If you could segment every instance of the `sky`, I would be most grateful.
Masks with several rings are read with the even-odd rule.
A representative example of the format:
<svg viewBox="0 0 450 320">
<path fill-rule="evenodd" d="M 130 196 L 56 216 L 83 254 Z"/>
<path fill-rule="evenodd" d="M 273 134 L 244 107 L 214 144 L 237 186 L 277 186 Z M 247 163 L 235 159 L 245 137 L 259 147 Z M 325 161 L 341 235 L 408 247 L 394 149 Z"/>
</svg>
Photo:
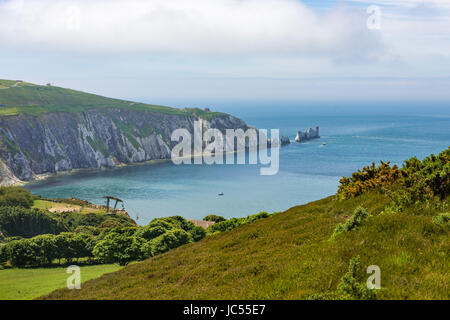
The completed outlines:
<svg viewBox="0 0 450 320">
<path fill-rule="evenodd" d="M 177 106 L 230 101 L 450 101 L 450 0 L 323 0 L 77 0 L 0 0 L 0 79 L 18 79 L 41 84 L 49 82 L 55 85 L 120 98 Z"/>
</svg>

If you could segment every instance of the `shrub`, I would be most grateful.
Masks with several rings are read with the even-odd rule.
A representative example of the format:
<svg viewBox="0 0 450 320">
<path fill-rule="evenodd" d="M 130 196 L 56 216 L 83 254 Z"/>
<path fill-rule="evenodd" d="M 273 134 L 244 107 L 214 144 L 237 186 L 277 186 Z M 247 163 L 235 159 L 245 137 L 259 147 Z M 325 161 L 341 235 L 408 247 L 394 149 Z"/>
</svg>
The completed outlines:
<svg viewBox="0 0 450 320">
<path fill-rule="evenodd" d="M 17 187 L 0 187 L 0 206 L 17 207 L 32 208 L 34 201 L 34 196 L 27 190 L 23 188 Z"/>
<path fill-rule="evenodd" d="M 78 226 L 75 230 L 74 232 L 77 233 L 89 235 L 94 236 L 99 236 L 102 230 L 97 227 L 91 226 Z"/>
<path fill-rule="evenodd" d="M 361 265 L 359 256 L 350 259 L 348 272 L 344 275 L 340 282 L 338 286 L 338 290 L 339 298 L 347 300 L 351 299 L 355 299 L 372 300 L 376 299 L 376 291 L 368 289 L 366 283 L 362 283 L 358 282 L 359 277 L 358 276 L 361 271 Z"/>
<path fill-rule="evenodd" d="M 158 226 L 162 227 L 166 230 L 170 230 L 176 228 L 188 231 L 194 227 L 195 225 L 191 222 L 180 216 L 172 216 L 170 217 L 156 218 L 149 223 L 148 227 L 154 226 Z"/>
<path fill-rule="evenodd" d="M 134 235 L 138 237 L 145 238 L 143 239 L 149 240 L 153 239 L 165 233 L 168 230 L 166 230 L 160 226 L 146 226 L 148 227 L 144 227 L 138 228 Z"/>
<path fill-rule="evenodd" d="M 450 227 L 450 213 L 441 213 L 433 218 L 433 223 L 439 226 L 444 227 Z"/>
<path fill-rule="evenodd" d="M 170 231 L 169 231 L 158 237 L 152 240 L 151 239 L 152 251 L 153 249 L 152 256 L 163 253 L 180 246 L 188 243 L 192 241 L 191 235 L 185 231 L 181 229 L 175 229 Z"/>
<path fill-rule="evenodd" d="M 209 215 L 203 218 L 204 221 L 212 221 L 217 223 L 220 222 L 227 220 L 224 217 L 220 216 L 219 216 L 212 214 L 213 215 Z"/>
<path fill-rule="evenodd" d="M 99 225 L 99 228 L 112 228 L 123 227 L 123 226 L 121 222 L 115 219 L 108 219 L 104 221 Z"/>
<path fill-rule="evenodd" d="M 345 223 L 339 224 L 336 227 L 333 233 L 332 238 L 336 237 L 338 234 L 356 229 L 367 219 L 369 215 L 366 209 L 361 207 L 359 207 L 355 209 L 354 213 L 351 218 L 346 221 Z"/>
<path fill-rule="evenodd" d="M 6 253 L 11 264 L 12 265 L 18 267 L 33 266 L 37 266 L 41 263 L 39 253 L 40 255 L 40 249 L 37 244 L 27 239 L 21 239 L 23 240 L 18 240 L 7 243 L 5 246 Z"/>
<path fill-rule="evenodd" d="M 39 265 L 47 265 L 51 264 L 54 259 L 58 257 L 58 248 L 56 245 L 55 235 L 40 235 L 28 240 L 36 245 L 39 249 L 39 254 L 38 252 L 36 258 L 39 262 Z"/>
<path fill-rule="evenodd" d="M 118 263 L 121 265 L 125 265 L 134 260 L 139 260 L 144 258 L 142 247 L 146 241 L 142 238 L 123 234 L 112 233 L 107 235 L 104 239 L 96 244 L 93 250 L 93 255 L 102 261 L 108 263 Z"/>
<path fill-rule="evenodd" d="M 197 226 L 194 227 L 194 228 L 189 231 L 193 240 L 194 241 L 196 242 L 201 240 L 202 239 L 206 236 L 206 231 L 204 228 Z"/>
</svg>

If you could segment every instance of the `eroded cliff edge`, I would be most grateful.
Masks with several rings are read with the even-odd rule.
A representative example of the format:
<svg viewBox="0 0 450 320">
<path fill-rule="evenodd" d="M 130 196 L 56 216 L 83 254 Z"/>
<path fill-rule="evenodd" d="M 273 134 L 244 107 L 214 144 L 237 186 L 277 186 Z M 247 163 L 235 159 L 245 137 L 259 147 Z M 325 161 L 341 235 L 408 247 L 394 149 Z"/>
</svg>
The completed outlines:
<svg viewBox="0 0 450 320">
<path fill-rule="evenodd" d="M 200 119 L 195 115 L 188 115 L 170 114 L 148 111 L 117 108 L 104 108 L 83 111 L 79 113 L 63 112 L 44 113 L 37 115 L 23 114 L 5 117 L 0 117 L 0 185 L 9 185 L 34 179 L 39 175 L 77 169 L 83 169 L 109 167 L 125 164 L 129 164 L 159 159 L 169 159 L 171 148 L 178 142 L 171 142 L 170 138 L 174 129 L 185 128 L 192 133 L 195 121 Z M 202 120 L 204 126 L 220 129 L 223 133 L 225 129 L 247 129 L 246 123 L 240 119 L 229 115 L 214 115 L 207 120 Z"/>
</svg>

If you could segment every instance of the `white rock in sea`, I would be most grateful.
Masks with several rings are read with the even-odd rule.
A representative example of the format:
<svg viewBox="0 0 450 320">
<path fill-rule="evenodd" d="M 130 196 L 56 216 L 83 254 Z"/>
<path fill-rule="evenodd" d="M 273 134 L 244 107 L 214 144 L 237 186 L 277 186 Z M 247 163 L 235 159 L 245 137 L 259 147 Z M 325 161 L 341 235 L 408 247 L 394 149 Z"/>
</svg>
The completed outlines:
<svg viewBox="0 0 450 320">
<path fill-rule="evenodd" d="M 296 137 L 295 138 L 295 142 L 302 142 L 307 141 L 313 139 L 320 138 L 319 133 L 319 128 L 317 125 L 315 129 L 310 128 L 303 132 L 299 130 Z"/>
</svg>

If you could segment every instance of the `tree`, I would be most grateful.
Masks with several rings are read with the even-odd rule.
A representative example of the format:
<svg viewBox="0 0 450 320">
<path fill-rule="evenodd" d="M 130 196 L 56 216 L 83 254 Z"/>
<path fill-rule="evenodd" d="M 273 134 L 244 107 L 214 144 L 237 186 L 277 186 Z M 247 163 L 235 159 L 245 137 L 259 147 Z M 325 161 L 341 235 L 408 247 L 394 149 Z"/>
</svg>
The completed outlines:
<svg viewBox="0 0 450 320">
<path fill-rule="evenodd" d="M 118 263 L 121 265 L 125 265 L 134 260 L 139 260 L 143 258 L 142 247 L 146 241 L 142 238 L 133 236 L 128 236 L 124 234 L 113 233 L 109 234 L 102 240 L 96 244 L 93 250 L 93 255 L 97 258 L 104 262 L 109 263 Z"/>
<path fill-rule="evenodd" d="M 0 187 L 0 206 L 5 206 L 14 207 L 18 206 L 26 208 L 31 208 L 34 202 L 34 196 L 27 190 L 23 188 L 19 187 Z"/>
<path fill-rule="evenodd" d="M 158 237 L 152 240 L 151 240 L 153 247 L 153 255 L 161 254 L 175 248 L 188 243 L 192 241 L 191 235 L 187 232 L 181 229 L 176 229 L 169 231 Z"/>
<path fill-rule="evenodd" d="M 227 220 L 224 217 L 212 214 L 210 215 L 209 215 L 203 218 L 204 221 L 212 221 L 217 223 L 220 222 Z"/>
<path fill-rule="evenodd" d="M 39 265 L 47 265 L 51 264 L 54 259 L 58 257 L 58 249 L 56 245 L 55 236 L 53 235 L 40 235 L 28 240 L 29 241 L 39 248 L 39 253 L 36 259 L 39 260 Z"/>
</svg>

